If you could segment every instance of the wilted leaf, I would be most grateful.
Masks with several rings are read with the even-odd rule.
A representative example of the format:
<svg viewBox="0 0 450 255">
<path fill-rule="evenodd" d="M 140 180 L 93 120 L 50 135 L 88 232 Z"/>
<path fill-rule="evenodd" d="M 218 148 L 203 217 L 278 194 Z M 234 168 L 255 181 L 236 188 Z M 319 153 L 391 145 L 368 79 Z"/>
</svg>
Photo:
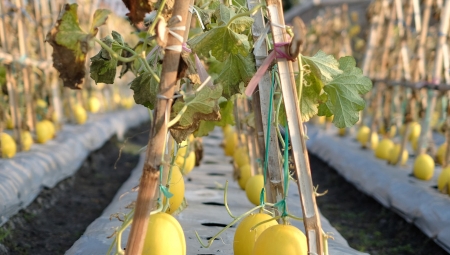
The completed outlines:
<svg viewBox="0 0 450 255">
<path fill-rule="evenodd" d="M 220 116 L 218 100 L 221 96 L 222 92 L 221 86 L 218 85 L 214 86 L 206 86 L 195 95 L 187 96 L 183 99 L 177 99 L 172 108 L 171 119 L 175 118 L 182 110 L 186 105 L 186 110 L 181 116 L 180 120 L 170 128 L 172 135 L 177 142 L 180 142 L 186 139 L 188 135 L 194 132 L 199 128 L 201 120 L 216 121 L 220 120 Z"/>
<path fill-rule="evenodd" d="M 157 1 L 149 0 L 122 0 L 130 12 L 127 15 L 132 23 L 136 24 L 143 21 L 146 14 L 151 12 L 154 8 L 153 9 L 153 4 Z"/>
<path fill-rule="evenodd" d="M 102 25 L 106 19 L 107 15 L 110 11 L 102 10 L 98 10 L 94 19 L 94 23 L 91 27 L 90 33 L 86 33 L 80 28 L 77 13 L 78 4 L 66 4 L 58 19 L 56 24 L 46 36 L 46 41 L 53 47 L 53 51 L 52 55 L 53 59 L 53 66 L 58 70 L 65 87 L 79 90 L 85 76 L 85 67 L 86 55 L 89 49 L 92 38 L 96 35 L 98 26 Z"/>
</svg>

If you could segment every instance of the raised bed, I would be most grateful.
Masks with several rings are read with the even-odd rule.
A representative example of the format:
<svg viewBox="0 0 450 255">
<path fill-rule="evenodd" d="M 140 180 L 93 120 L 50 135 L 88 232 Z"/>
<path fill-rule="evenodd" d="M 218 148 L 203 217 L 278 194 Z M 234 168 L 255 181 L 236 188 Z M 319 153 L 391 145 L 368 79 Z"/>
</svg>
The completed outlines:
<svg viewBox="0 0 450 255">
<path fill-rule="evenodd" d="M 30 151 L 18 153 L 13 159 L 0 159 L 0 226 L 4 224 L 12 215 L 16 214 L 19 210 L 28 206 L 37 196 L 43 188 L 52 188 L 60 181 L 74 174 L 89 154 L 91 152 L 99 148 L 115 134 L 121 139 L 128 128 L 136 126 L 149 120 L 149 114 L 147 109 L 141 106 L 137 106 L 130 110 L 124 110 L 102 114 L 90 115 L 88 122 L 83 125 L 64 125 L 61 131 L 58 133 L 56 138 L 43 145 L 39 144 L 34 144 Z"/>
<path fill-rule="evenodd" d="M 384 206 L 391 209 L 401 215 L 405 220 L 414 224 L 449 253 L 450 251 L 450 198 L 446 195 L 439 193 L 435 187 L 437 178 L 443 168 L 436 166 L 434 177 L 428 181 L 421 181 L 411 176 L 414 158 L 410 158 L 405 166 L 399 167 L 388 165 L 385 161 L 375 158 L 372 150 L 362 149 L 359 144 L 354 140 L 354 136 L 339 137 L 335 128 L 326 129 L 313 125 L 308 125 L 308 147 L 311 153 L 317 156 L 332 166 L 346 179 L 355 185 L 358 189 L 374 198 Z M 435 135 L 438 143 L 444 138 Z"/>
<path fill-rule="evenodd" d="M 204 149 L 205 154 L 201 165 L 193 170 L 186 178 L 186 190 L 185 197 L 189 206 L 176 217 L 183 227 L 186 239 L 188 255 L 213 254 L 233 254 L 233 238 L 236 227 L 231 228 L 221 235 L 221 240 L 216 240 L 210 249 L 202 248 L 195 236 L 196 230 L 204 241 L 216 234 L 221 227 L 232 221 L 223 204 L 223 191 L 221 187 L 225 184 L 226 180 L 230 181 L 228 192 L 228 204 L 234 215 L 243 213 L 253 207 L 236 183 L 232 181 L 232 166 L 230 162 L 230 158 L 223 155 L 223 151 L 219 146 L 222 139 L 220 131 L 216 129 L 213 133 L 203 139 Z M 142 154 L 140 162 L 133 171 L 130 178 L 122 187 L 116 195 L 112 202 L 105 210 L 102 215 L 91 224 L 81 238 L 67 251 L 65 255 L 91 255 L 106 254 L 112 239 L 107 239 L 121 223 L 116 219 L 110 219 L 111 214 L 120 213 L 126 213 L 130 210 L 124 208 L 136 199 L 137 193 L 130 191 L 137 185 L 142 169 L 144 156 Z M 334 240 L 329 240 L 329 255 L 349 254 L 358 255 L 366 254 L 354 250 L 349 247 L 346 240 L 337 232 L 323 216 L 321 216 L 323 231 L 333 233 Z M 298 204 L 298 190 L 293 182 L 290 186 L 288 201 L 290 212 L 296 215 L 302 215 L 301 208 Z M 303 222 L 291 221 L 293 225 L 304 231 Z M 127 240 L 129 228 L 122 237 L 123 242 Z"/>
</svg>

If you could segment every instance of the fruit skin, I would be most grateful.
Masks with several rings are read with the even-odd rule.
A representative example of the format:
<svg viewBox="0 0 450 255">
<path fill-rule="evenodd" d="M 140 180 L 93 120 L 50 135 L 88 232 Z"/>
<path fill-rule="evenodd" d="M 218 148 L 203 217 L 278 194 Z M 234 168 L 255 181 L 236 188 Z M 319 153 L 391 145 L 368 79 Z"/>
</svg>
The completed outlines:
<svg viewBox="0 0 450 255">
<path fill-rule="evenodd" d="M 247 197 L 252 204 L 256 205 L 256 206 L 260 204 L 260 197 L 261 191 L 264 186 L 264 176 L 262 175 L 255 175 L 251 177 L 250 177 L 246 184 L 245 189 Z"/>
<path fill-rule="evenodd" d="M 444 159 L 447 149 L 446 143 L 443 143 L 438 149 L 436 155 L 436 159 L 437 163 L 441 164 L 442 166 Z"/>
<path fill-rule="evenodd" d="M 246 185 L 248 180 L 250 179 L 251 175 L 251 166 L 248 164 L 239 168 L 240 172 L 240 176 L 238 180 L 238 183 L 241 189 L 244 190 L 245 190 Z"/>
<path fill-rule="evenodd" d="M 388 133 L 386 131 L 383 125 L 380 128 L 379 133 L 382 135 L 387 135 L 387 137 L 391 138 L 395 137 L 395 136 L 397 132 L 397 127 L 394 125 L 392 125 Z"/>
<path fill-rule="evenodd" d="M 158 214 L 151 215 L 149 220 L 147 232 L 145 239 L 144 244 L 142 255 L 186 255 L 186 243 L 184 233 L 182 228 L 178 221 L 174 217 L 169 214 L 165 213 L 156 213 Z"/>
<path fill-rule="evenodd" d="M 3 158 L 13 158 L 17 151 L 17 146 L 13 138 L 9 135 L 5 133 L 1 133 L 0 135 L 1 147 L 1 154 Z"/>
<path fill-rule="evenodd" d="M 377 133 L 373 132 L 371 132 L 369 127 L 365 126 L 362 126 L 358 131 L 356 139 L 360 142 L 363 147 L 367 147 L 367 143 L 369 142 L 369 137 L 370 139 L 370 144 L 372 149 L 375 150 L 378 144 L 378 137 Z"/>
<path fill-rule="evenodd" d="M 307 241 L 306 237 L 300 230 L 293 226 L 289 225 L 276 225 L 266 229 L 259 237 L 256 242 L 253 250 L 252 255 L 308 255 L 307 246 Z"/>
<path fill-rule="evenodd" d="M 391 149 L 389 153 L 389 155 L 388 162 L 391 164 L 395 164 L 395 163 L 398 158 L 400 153 L 401 145 L 399 144 L 395 144 Z M 402 156 L 399 162 L 401 165 L 405 165 L 407 161 L 409 156 L 407 150 L 404 149 L 402 155 Z"/>
<path fill-rule="evenodd" d="M 48 120 L 42 120 L 42 122 L 46 124 L 48 129 L 50 133 L 50 137 L 53 138 L 55 137 L 56 131 L 54 123 Z"/>
<path fill-rule="evenodd" d="M 413 172 L 414 176 L 419 179 L 424 180 L 429 180 L 433 177 L 435 165 L 433 158 L 427 154 L 420 154 L 416 159 L 414 163 Z"/>
<path fill-rule="evenodd" d="M 28 151 L 33 143 L 33 139 L 31 133 L 28 131 L 23 131 L 21 134 L 21 140 L 22 150 L 24 151 Z"/>
<path fill-rule="evenodd" d="M 418 138 L 420 136 L 421 130 L 421 126 L 417 121 L 416 123 L 415 121 L 410 123 L 410 132 L 408 138 L 408 140 L 412 142 L 413 140 Z M 406 127 L 407 126 L 403 125 L 400 130 L 400 133 L 403 134 L 405 133 Z"/>
<path fill-rule="evenodd" d="M 79 124 L 81 125 L 85 123 L 87 119 L 87 114 L 85 109 L 80 105 L 75 105 L 74 108 L 74 113 L 77 124 Z"/>
<path fill-rule="evenodd" d="M 169 200 L 170 205 L 169 206 L 166 212 L 166 213 L 173 214 L 179 208 L 183 201 L 184 197 L 185 190 L 185 186 L 184 179 L 179 167 L 177 166 L 173 166 L 172 168 L 172 172 L 171 179 L 169 187 L 169 192 L 173 194 L 173 195 Z M 163 185 L 167 185 L 167 177 L 165 177 L 163 181 Z M 167 203 L 166 202 L 166 197 L 164 197 L 163 200 L 163 204 Z"/>
<path fill-rule="evenodd" d="M 183 170 L 183 174 L 186 175 L 188 174 L 194 169 L 196 160 L 195 152 L 193 151 L 191 151 L 186 159 Z"/>
<path fill-rule="evenodd" d="M 12 119 L 10 118 L 9 117 L 6 121 L 6 128 L 9 129 L 13 129 L 14 128 Z"/>
<path fill-rule="evenodd" d="M 444 193 L 448 193 L 444 190 L 445 185 L 446 185 L 450 186 L 450 166 L 446 166 L 448 167 L 444 168 L 438 178 L 437 184 L 438 188 L 439 191 L 443 191 Z"/>
<path fill-rule="evenodd" d="M 338 135 L 341 136 L 345 136 L 346 134 L 346 128 L 340 128 L 338 132 Z"/>
<path fill-rule="evenodd" d="M 88 100 L 89 111 L 93 113 L 97 113 L 100 110 L 101 106 L 100 100 L 96 97 L 90 97 Z"/>
<path fill-rule="evenodd" d="M 224 152 L 225 150 L 225 155 L 230 156 L 232 156 L 233 155 L 237 145 L 238 145 L 238 138 L 237 133 L 233 132 L 231 133 L 229 133 L 225 138 L 225 145 Z"/>
<path fill-rule="evenodd" d="M 235 151 L 233 155 L 233 158 L 236 163 L 238 167 L 240 167 L 247 164 L 250 164 L 250 160 L 248 155 L 248 151 L 246 147 L 244 146 L 239 146 Z"/>
<path fill-rule="evenodd" d="M 380 159 L 388 160 L 390 156 L 391 149 L 394 147 L 394 143 L 389 139 L 388 138 L 384 138 L 378 145 L 375 151 L 375 156 Z"/>
<path fill-rule="evenodd" d="M 195 160 L 196 160 L 194 151 L 189 152 L 189 153 L 185 159 L 185 156 L 188 152 L 188 146 L 183 146 L 185 147 L 180 147 L 177 152 L 175 163 L 181 170 L 184 175 L 185 175 L 191 172 L 195 166 Z"/>
<path fill-rule="evenodd" d="M 41 121 L 36 124 L 36 130 L 35 130 L 37 138 L 37 142 L 42 144 L 45 143 L 52 138 L 53 135 L 51 129 L 50 131 L 50 127 L 47 122 L 43 121 Z"/>
<path fill-rule="evenodd" d="M 268 220 L 272 217 L 268 215 L 261 213 L 251 214 L 242 220 L 239 224 L 237 228 L 235 233 L 233 245 L 234 255 L 251 255 L 256 241 L 261 234 L 268 228 L 278 224 L 277 221 L 273 220 L 260 225 L 252 231 L 251 230 L 254 226 L 263 221 Z"/>
</svg>

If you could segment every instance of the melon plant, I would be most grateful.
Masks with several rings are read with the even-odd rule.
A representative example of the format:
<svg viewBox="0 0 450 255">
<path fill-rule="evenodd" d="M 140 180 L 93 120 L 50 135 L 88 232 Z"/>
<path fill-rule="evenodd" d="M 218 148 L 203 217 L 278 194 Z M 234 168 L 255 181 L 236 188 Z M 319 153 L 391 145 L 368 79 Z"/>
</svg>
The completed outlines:
<svg viewBox="0 0 450 255">
<path fill-rule="evenodd" d="M 337 127 L 344 128 L 354 125 L 359 119 L 359 113 L 366 106 L 362 96 L 371 89 L 372 83 L 356 65 L 355 59 L 350 56 L 336 58 L 320 50 L 310 56 L 302 55 L 302 34 L 307 33 L 298 18 L 292 28 L 285 29 L 284 20 L 275 20 L 282 11 L 281 1 L 267 1 L 267 6 L 241 1 L 187 1 L 183 0 L 167 1 L 149 1 L 135 0 L 126 2 L 130 11 L 128 17 L 132 23 L 137 24 L 143 21 L 146 13 L 150 13 L 147 28 L 140 33 L 140 41 L 133 45 L 128 44 L 120 33 L 115 31 L 103 38 L 96 38 L 100 27 L 106 23 L 110 12 L 104 9 L 97 10 L 87 31 L 83 30 L 78 21 L 77 4 L 65 4 L 59 18 L 45 40 L 54 48 L 53 59 L 66 88 L 79 88 L 86 73 L 85 69 L 88 49 L 95 43 L 101 46 L 100 52 L 90 59 L 90 76 L 97 83 L 113 84 L 118 73 L 117 68 L 121 66 L 120 76 L 130 71 L 135 77 L 130 84 L 135 102 L 152 110 L 153 120 L 136 204 L 117 234 L 115 244 L 121 244 L 121 233 L 131 225 L 126 254 L 142 254 L 149 221 L 168 206 L 162 202 L 162 195 L 170 199 L 173 194 L 160 181 L 165 169 L 184 160 L 182 170 L 186 173 L 192 169 L 184 169 L 192 153 L 180 146 L 192 134 L 197 137 L 208 135 L 216 126 L 225 127 L 235 124 L 234 102 L 243 95 L 251 96 L 261 77 L 271 65 L 272 82 L 270 98 L 263 99 L 272 102 L 276 132 L 280 133 L 279 126 L 283 126 L 292 131 L 292 147 L 298 184 L 301 190 L 300 195 L 306 202 L 302 204 L 303 211 L 311 212 L 315 217 L 305 217 L 305 227 L 309 239 L 317 241 L 308 243 L 308 248 L 311 252 L 322 253 L 326 246 L 322 231 L 313 188 L 304 140 L 306 136 L 302 123 L 317 115 L 325 117 Z M 276 48 L 266 59 L 266 64 L 257 70 L 256 65 L 257 58 L 252 54 L 259 41 L 252 36 L 257 12 L 263 25 L 263 15 L 271 18 L 272 33 L 269 48 Z M 240 143 L 249 139 L 231 131 L 225 138 L 225 154 L 232 156 Z M 266 204 L 279 209 L 282 214 L 274 217 L 278 219 L 297 218 L 286 211 L 286 191 L 282 200 Z M 244 188 L 252 175 L 246 159 L 241 160 L 239 185 Z M 287 190 L 289 177 L 287 152 L 289 147 L 289 139 L 286 134 L 284 152 L 283 183 Z M 88 119 L 84 106 L 76 104 L 73 109 L 77 123 L 82 124 Z M 172 155 L 167 147 L 172 138 L 178 145 L 181 155 Z M 252 210 L 234 219 L 233 223 L 258 209 L 265 210 L 265 204 L 259 204 Z M 200 14 L 195 17 L 189 15 L 190 4 Z M 295 233 L 291 240 L 303 244 L 301 238 Z M 288 47 L 287 33 L 291 34 L 293 47 Z M 265 166 L 264 171 L 267 176 L 278 169 L 269 169 Z M 197 27 L 191 30 L 188 21 L 192 18 Z M 154 201 L 159 201 L 156 211 L 151 212 Z M 274 92 L 281 92 L 282 96 L 275 99 Z M 293 61 L 298 67 L 298 72 L 294 74 Z M 67 59 L 71 59 L 71 69 L 67 68 Z M 128 102 L 123 106 L 131 107 L 134 102 Z M 122 253 L 121 249 L 115 247 L 116 253 Z M 183 249 L 178 249 L 176 254 L 182 254 Z M 147 235 L 157 235 L 150 231 Z M 252 125 L 248 117 L 247 124 Z M 163 243 L 169 242 L 165 237 Z"/>
</svg>

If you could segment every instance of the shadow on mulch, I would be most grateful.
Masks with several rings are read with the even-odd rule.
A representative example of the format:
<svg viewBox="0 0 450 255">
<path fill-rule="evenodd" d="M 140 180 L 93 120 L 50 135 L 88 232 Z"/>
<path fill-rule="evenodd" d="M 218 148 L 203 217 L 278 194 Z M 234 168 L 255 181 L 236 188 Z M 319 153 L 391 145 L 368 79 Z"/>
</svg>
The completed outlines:
<svg viewBox="0 0 450 255">
<path fill-rule="evenodd" d="M 384 207 L 372 198 L 362 193 L 342 177 L 331 167 L 312 154 L 310 160 L 314 185 L 319 185 L 319 193 L 328 190 L 326 195 L 317 198 L 317 202 L 321 212 L 348 242 L 351 247 L 357 250 L 366 252 L 372 255 L 447 255 L 446 251 L 444 250 L 425 235 L 415 226 L 407 222 L 395 213 Z"/>
<path fill-rule="evenodd" d="M 31 205 L 10 219 L 4 226 L 0 227 L 0 255 L 23 255 L 27 254 L 40 255 L 53 255 L 64 254 L 83 233 L 89 224 L 101 215 L 125 180 L 129 177 L 131 172 L 137 164 L 139 159 L 139 149 L 145 145 L 148 140 L 150 123 L 139 126 L 129 130 L 124 137 L 131 137 L 123 148 L 120 159 L 114 167 L 123 143 L 114 137 L 105 143 L 102 148 L 91 153 L 75 175 L 64 180 L 52 189 L 44 189 Z"/>
</svg>

